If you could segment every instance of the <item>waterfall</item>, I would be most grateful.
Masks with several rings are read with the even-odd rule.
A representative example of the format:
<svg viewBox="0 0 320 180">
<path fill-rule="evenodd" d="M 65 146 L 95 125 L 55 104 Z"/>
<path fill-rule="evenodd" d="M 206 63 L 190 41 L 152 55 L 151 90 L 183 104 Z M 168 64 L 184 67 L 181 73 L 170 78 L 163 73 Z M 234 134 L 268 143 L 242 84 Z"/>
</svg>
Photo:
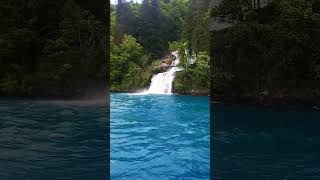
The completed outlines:
<svg viewBox="0 0 320 180">
<path fill-rule="evenodd" d="M 181 68 L 177 67 L 180 61 L 177 51 L 171 53 L 174 57 L 175 55 L 175 60 L 171 62 L 171 67 L 168 71 L 154 75 L 151 81 L 151 84 L 148 90 L 143 93 L 147 94 L 171 94 L 172 92 L 172 84 L 175 77 L 175 73 L 182 70 Z"/>
</svg>

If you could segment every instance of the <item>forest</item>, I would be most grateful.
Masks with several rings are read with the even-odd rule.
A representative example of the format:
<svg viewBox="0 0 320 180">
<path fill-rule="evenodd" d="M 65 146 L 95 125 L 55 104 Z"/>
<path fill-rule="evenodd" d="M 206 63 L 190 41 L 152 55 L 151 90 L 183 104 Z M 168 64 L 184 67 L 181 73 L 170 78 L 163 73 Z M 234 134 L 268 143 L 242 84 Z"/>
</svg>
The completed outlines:
<svg viewBox="0 0 320 180">
<path fill-rule="evenodd" d="M 108 63 L 108 23 L 106 20 L 109 16 L 107 2 L 101 1 L 67 0 L 57 0 L 53 1 L 43 0 L 2 0 L 0 3 L 0 95 L 5 96 L 63 97 L 84 96 L 90 91 L 95 91 L 95 89 L 105 88 L 107 83 Z"/>
<path fill-rule="evenodd" d="M 185 70 L 177 72 L 174 82 L 174 92 L 183 93 L 202 93 L 209 94 L 209 45 L 210 41 L 209 24 L 210 11 L 209 4 L 209 0 L 200 1 L 196 0 L 143 0 L 142 3 L 128 2 L 120 0 L 116 5 L 111 5 L 110 36 L 110 72 L 111 90 L 119 92 L 132 92 L 147 88 L 150 84 L 151 79 L 153 74 L 163 71 L 161 67 L 161 60 L 169 57 L 168 53 L 174 51 L 178 51 L 181 61 L 179 65 Z M 187 62 L 191 57 L 197 60 L 192 64 Z"/>
<path fill-rule="evenodd" d="M 216 100 L 244 102 L 242 101 L 267 104 L 281 103 L 292 104 L 319 105 L 320 93 L 320 1 L 316 0 L 274 0 L 264 8 L 252 8 L 251 1 L 231 0 L 223 0 L 220 5 L 212 8 L 211 17 L 227 17 L 232 26 L 226 29 L 219 31 L 213 31 L 211 34 L 211 62 L 210 66 L 211 74 L 211 93 L 214 94 Z"/>
<path fill-rule="evenodd" d="M 144 0 L 140 3 L 119 0 L 117 4 L 110 5 L 102 1 L 64 0 L 51 1 L 41 0 L 2 0 L 0 6 L 0 96 L 66 96 L 82 96 L 96 89 L 101 89 L 110 81 L 112 91 L 131 92 L 147 88 L 153 75 L 164 70 L 161 64 L 165 59 L 170 59 L 169 52 L 178 51 L 182 61 L 179 65 L 185 70 L 177 72 L 174 82 L 174 91 L 181 93 L 200 93 L 208 94 L 210 88 L 216 99 L 238 101 L 249 100 L 270 103 L 274 102 L 315 103 L 320 101 L 320 0 L 274 0 L 264 8 L 252 8 L 252 1 L 234 0 L 222 0 L 219 6 L 212 6 L 209 0 Z M 220 31 L 209 31 L 210 21 L 212 17 L 227 17 L 232 26 Z M 189 59 L 195 59 L 195 63 L 189 63 Z"/>
</svg>

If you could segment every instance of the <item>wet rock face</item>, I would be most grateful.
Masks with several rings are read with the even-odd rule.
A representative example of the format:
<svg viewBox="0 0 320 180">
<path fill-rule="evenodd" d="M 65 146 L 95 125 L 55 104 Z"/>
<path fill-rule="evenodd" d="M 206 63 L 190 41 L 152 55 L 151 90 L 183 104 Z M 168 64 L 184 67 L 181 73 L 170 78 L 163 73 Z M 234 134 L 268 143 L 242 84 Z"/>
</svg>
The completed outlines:
<svg viewBox="0 0 320 180">
<path fill-rule="evenodd" d="M 171 59 L 164 59 L 163 61 L 162 59 L 161 66 L 162 70 L 166 71 L 167 70 L 171 67 L 172 61 Z"/>
<path fill-rule="evenodd" d="M 173 60 L 171 59 L 163 59 L 162 62 L 163 63 L 171 65 Z"/>
<path fill-rule="evenodd" d="M 164 71 L 165 70 L 171 67 L 171 64 L 163 63 L 161 63 L 161 67 Z"/>
<path fill-rule="evenodd" d="M 169 54 L 168 54 L 163 58 L 161 60 L 161 67 L 163 71 L 167 71 L 170 67 L 171 69 L 171 65 L 172 63 L 175 59 L 175 57 L 173 55 Z"/>
</svg>

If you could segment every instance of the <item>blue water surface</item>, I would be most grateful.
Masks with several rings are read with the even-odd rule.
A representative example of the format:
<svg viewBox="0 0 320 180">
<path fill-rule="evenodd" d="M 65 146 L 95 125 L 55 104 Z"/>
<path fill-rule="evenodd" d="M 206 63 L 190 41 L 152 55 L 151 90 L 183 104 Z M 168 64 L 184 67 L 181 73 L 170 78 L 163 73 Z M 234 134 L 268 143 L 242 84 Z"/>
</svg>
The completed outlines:
<svg viewBox="0 0 320 180">
<path fill-rule="evenodd" d="M 106 100 L 92 101 L 35 101 L 23 99 L 0 99 L 0 179 L 3 180 L 73 180 L 100 180 L 108 178 L 108 157 L 107 144 L 108 138 L 107 134 L 108 122 L 108 111 L 106 107 Z"/>
<path fill-rule="evenodd" d="M 213 131 L 212 141 L 213 145 L 213 177 L 217 180 L 320 180 L 320 112 L 302 108 L 291 108 L 277 107 L 277 108 L 219 104 L 213 102 L 211 114 Z"/>
<path fill-rule="evenodd" d="M 111 94 L 111 157 L 111 179 L 116 180 L 169 180 L 173 179 L 196 180 L 205 180 L 210 178 L 210 122 L 209 124 L 210 110 L 209 97 L 197 97 L 177 95 L 145 95 L 123 94 Z"/>
</svg>

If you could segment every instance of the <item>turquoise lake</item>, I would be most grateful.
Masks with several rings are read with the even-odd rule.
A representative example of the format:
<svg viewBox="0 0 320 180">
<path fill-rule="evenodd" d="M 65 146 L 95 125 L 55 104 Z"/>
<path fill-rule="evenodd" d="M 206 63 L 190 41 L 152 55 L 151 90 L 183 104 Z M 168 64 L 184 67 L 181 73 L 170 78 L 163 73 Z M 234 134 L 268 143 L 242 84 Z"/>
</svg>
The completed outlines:
<svg viewBox="0 0 320 180">
<path fill-rule="evenodd" d="M 53 101 L 10 98 L 12 99 L 0 99 L 0 180 L 59 180 L 63 179 L 74 180 L 99 180 L 108 178 L 108 153 L 107 148 L 108 130 L 108 111 L 105 99 L 82 101 Z"/>
<path fill-rule="evenodd" d="M 212 128 L 213 170 L 213 178 L 219 180 L 281 180 L 318 180 L 320 176 L 320 112 L 307 108 L 265 107 L 238 105 L 230 105 L 219 103 L 212 103 Z"/>
<path fill-rule="evenodd" d="M 184 180 L 203 180 L 210 179 L 210 108 L 209 97 L 200 97 L 177 95 L 140 95 L 111 93 L 110 115 L 111 121 L 110 126 L 111 132 L 110 136 L 111 150 L 110 155 L 111 179 L 118 180 L 136 179 L 157 180 L 186 179 Z"/>
<path fill-rule="evenodd" d="M 13 99 L 0 99 L 0 179 L 9 180 L 31 179 L 36 180 L 53 180 L 60 179 L 95 180 L 106 179 L 108 175 L 108 118 L 109 110 L 104 99 L 88 101 L 39 101 L 11 98 Z M 147 180 L 196 179 L 209 179 L 210 164 L 209 97 L 197 97 L 177 95 L 151 95 L 111 94 L 111 118 L 110 122 L 111 132 L 110 136 L 111 144 L 110 160 L 111 170 L 111 179 L 143 179 Z M 213 156 L 212 158 L 214 179 L 222 179 L 255 180 L 259 179 L 318 180 L 320 176 L 320 112 L 308 109 L 298 108 L 273 108 L 212 103 L 211 110 Z"/>
</svg>

